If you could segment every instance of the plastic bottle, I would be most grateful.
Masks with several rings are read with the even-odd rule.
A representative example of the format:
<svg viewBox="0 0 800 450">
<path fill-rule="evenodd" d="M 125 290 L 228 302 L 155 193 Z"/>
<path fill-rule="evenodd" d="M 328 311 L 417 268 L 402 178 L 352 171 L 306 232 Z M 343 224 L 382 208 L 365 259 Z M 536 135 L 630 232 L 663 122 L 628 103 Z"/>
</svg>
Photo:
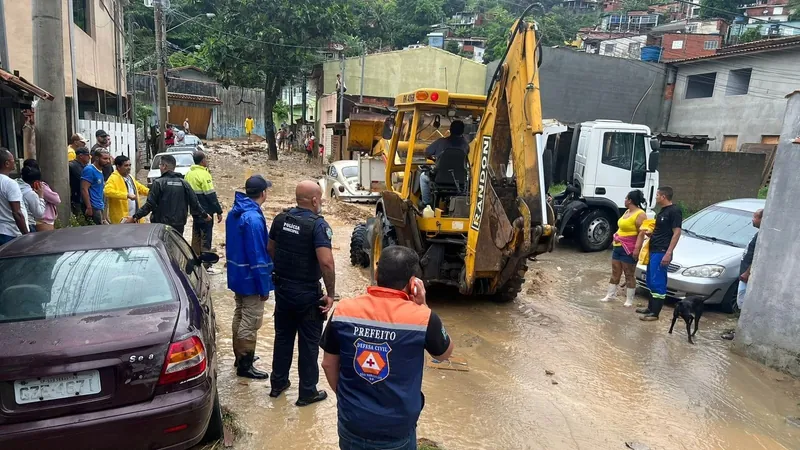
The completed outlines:
<svg viewBox="0 0 800 450">
<path fill-rule="evenodd" d="M 424 218 L 433 218 L 434 216 L 435 215 L 433 210 L 430 205 L 427 205 L 423 211 L 423 214 L 422 214 Z"/>
</svg>

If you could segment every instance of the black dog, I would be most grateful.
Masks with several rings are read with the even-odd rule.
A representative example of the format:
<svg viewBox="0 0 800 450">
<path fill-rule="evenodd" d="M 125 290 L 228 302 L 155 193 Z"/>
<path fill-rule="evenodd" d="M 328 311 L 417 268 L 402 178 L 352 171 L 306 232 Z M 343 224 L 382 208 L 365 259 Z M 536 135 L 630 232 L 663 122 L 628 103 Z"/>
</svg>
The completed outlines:
<svg viewBox="0 0 800 450">
<path fill-rule="evenodd" d="M 689 343 L 694 344 L 692 337 L 697 333 L 700 319 L 703 312 L 704 298 L 697 296 L 689 296 L 684 299 L 679 301 L 675 306 L 671 325 L 669 330 L 669 334 L 672 334 L 674 326 L 678 318 L 680 317 L 685 321 Z M 691 333 L 691 326 L 693 320 L 694 322 L 694 331 Z"/>
</svg>

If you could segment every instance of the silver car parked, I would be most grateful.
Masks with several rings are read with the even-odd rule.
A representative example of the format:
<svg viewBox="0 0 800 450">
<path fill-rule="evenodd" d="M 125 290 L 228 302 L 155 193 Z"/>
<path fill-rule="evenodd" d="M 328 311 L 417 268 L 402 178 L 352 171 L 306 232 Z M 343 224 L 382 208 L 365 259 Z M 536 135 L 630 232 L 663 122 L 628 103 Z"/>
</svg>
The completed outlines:
<svg viewBox="0 0 800 450">
<path fill-rule="evenodd" d="M 376 202 L 380 197 L 380 193 L 363 189 L 359 182 L 359 161 L 355 160 L 342 160 L 331 163 L 327 168 L 325 177 L 317 182 L 322 188 L 324 194 L 328 194 L 331 199 L 337 199 L 345 201 L 364 202 Z"/>
<path fill-rule="evenodd" d="M 752 224 L 753 213 L 759 209 L 764 208 L 765 200 L 757 199 L 735 199 L 714 204 L 683 220 L 681 237 L 674 251 L 672 260 L 668 267 L 667 295 L 672 298 L 681 299 L 693 294 L 706 297 L 705 304 L 719 304 L 723 311 L 731 313 L 738 310 L 736 299 L 741 260 L 749 242 L 757 230 Z M 636 271 L 637 286 L 646 289 L 646 266 L 638 265 Z"/>
</svg>

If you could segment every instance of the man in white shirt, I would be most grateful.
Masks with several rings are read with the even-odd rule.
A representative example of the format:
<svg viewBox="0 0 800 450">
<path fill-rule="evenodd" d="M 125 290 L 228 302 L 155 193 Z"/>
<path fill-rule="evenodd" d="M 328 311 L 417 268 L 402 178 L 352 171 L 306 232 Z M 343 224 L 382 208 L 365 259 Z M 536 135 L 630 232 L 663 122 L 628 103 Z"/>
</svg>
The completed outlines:
<svg viewBox="0 0 800 450">
<path fill-rule="evenodd" d="M 4 148 L 0 148 L 0 246 L 23 234 L 28 234 L 27 217 L 23 205 L 22 193 L 18 184 L 8 176 L 13 171 L 15 167 L 13 154 L 9 150 Z"/>
</svg>

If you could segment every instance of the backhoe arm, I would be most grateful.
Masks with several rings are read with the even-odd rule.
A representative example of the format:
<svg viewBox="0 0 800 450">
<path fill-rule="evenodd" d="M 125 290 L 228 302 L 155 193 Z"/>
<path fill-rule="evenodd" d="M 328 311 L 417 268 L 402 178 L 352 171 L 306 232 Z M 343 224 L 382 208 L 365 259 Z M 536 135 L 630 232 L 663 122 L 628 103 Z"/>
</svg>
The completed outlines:
<svg viewBox="0 0 800 450">
<path fill-rule="evenodd" d="M 536 25 L 532 22 L 524 22 L 525 12 L 514 25 L 506 54 L 495 74 L 487 101 L 487 106 L 471 150 L 471 212 L 462 291 L 471 292 L 476 279 L 488 279 L 490 284 L 482 289 L 493 293 L 501 287 L 524 266 L 525 259 L 552 247 L 541 243 L 542 236 L 550 236 L 549 215 L 543 192 L 544 178 L 536 136 L 543 132 L 538 70 L 540 48 L 537 41 Z M 506 168 L 510 162 L 513 167 L 513 178 L 506 178 Z"/>
</svg>

